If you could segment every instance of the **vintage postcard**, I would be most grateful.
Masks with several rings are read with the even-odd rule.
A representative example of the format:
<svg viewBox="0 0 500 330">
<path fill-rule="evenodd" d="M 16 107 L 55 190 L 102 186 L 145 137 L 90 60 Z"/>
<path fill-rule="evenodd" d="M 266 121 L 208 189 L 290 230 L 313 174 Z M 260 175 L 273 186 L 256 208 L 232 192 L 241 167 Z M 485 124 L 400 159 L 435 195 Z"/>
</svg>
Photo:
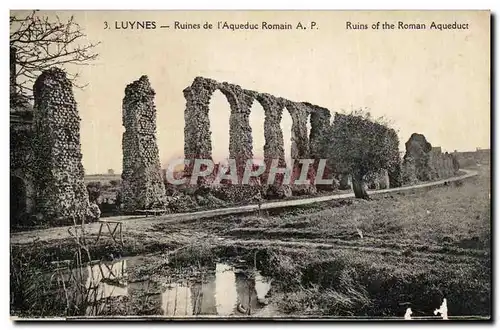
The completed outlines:
<svg viewBox="0 0 500 330">
<path fill-rule="evenodd" d="M 485 11 L 67 11 L 10 10 L 10 311 L 12 320 L 116 318 L 178 320 L 255 320 L 259 319 L 396 320 L 492 320 L 490 97 L 491 12 Z"/>
</svg>

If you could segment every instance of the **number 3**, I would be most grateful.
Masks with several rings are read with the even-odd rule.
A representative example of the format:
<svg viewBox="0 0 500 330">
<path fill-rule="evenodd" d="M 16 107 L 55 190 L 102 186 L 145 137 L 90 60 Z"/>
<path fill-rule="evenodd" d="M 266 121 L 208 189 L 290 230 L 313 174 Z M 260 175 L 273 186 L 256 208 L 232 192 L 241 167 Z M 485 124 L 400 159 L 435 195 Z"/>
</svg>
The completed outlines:
<svg viewBox="0 0 500 330">
<path fill-rule="evenodd" d="M 105 20 L 104 25 L 105 23 L 105 29 L 108 29 L 108 24 Z"/>
</svg>

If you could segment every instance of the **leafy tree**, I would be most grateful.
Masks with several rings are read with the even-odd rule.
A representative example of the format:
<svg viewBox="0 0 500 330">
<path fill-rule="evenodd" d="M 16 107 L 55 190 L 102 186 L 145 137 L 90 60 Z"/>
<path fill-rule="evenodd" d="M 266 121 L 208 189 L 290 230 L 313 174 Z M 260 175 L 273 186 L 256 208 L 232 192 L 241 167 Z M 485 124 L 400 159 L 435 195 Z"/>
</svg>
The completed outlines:
<svg viewBox="0 0 500 330">
<path fill-rule="evenodd" d="M 390 170 L 399 165 L 399 155 L 398 153 L 399 143 L 396 132 L 390 128 L 383 118 L 373 119 L 369 112 L 358 110 L 347 114 L 336 113 L 332 124 L 327 133 L 323 138 L 322 147 L 324 154 L 328 157 L 329 161 L 333 166 L 335 172 L 342 174 L 350 174 L 352 178 L 353 190 L 357 198 L 369 199 L 364 182 L 368 174 L 380 171 L 382 169 L 386 169 Z"/>
<path fill-rule="evenodd" d="M 35 10 L 30 12 L 16 11 L 11 12 L 10 19 L 10 41 L 11 61 L 15 61 L 16 65 L 15 72 L 11 80 L 15 94 L 31 94 L 33 83 L 42 71 L 54 66 L 71 65 L 86 65 L 97 58 L 98 54 L 94 53 L 94 49 L 99 43 L 86 42 L 86 36 L 80 26 L 74 20 L 73 16 L 66 20 L 61 20 L 57 15 L 53 18 L 45 17 Z M 69 78 L 75 83 L 79 74 L 69 74 Z M 74 84 L 79 88 L 84 86 Z"/>
</svg>

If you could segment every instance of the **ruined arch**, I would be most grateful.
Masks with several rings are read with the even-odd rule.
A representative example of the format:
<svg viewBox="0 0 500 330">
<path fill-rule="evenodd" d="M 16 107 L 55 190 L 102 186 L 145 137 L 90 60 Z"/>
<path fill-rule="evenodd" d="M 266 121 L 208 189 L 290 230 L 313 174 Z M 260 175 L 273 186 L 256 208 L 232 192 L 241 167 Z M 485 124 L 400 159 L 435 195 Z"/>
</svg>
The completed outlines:
<svg viewBox="0 0 500 330">
<path fill-rule="evenodd" d="M 242 89 L 240 86 L 224 82 L 217 86 L 226 97 L 231 109 L 229 136 L 229 158 L 235 160 L 236 164 L 238 178 L 242 178 L 244 173 L 246 164 L 248 160 L 253 158 L 252 131 L 249 121 L 250 109 L 254 101 L 255 92 Z"/>
<path fill-rule="evenodd" d="M 244 168 L 247 160 L 253 158 L 251 128 L 249 124 L 249 118 L 250 108 L 254 100 L 255 92 L 242 89 L 240 86 L 226 83 L 219 83 L 215 80 L 198 77 L 194 80 L 192 85 L 184 90 L 184 95 L 186 99 L 185 124 L 185 158 L 192 160 L 197 158 L 213 160 L 212 137 L 210 118 L 210 101 L 215 91 L 218 90 L 225 96 L 230 107 L 231 112 L 229 122 L 229 158 L 236 161 L 239 177 L 243 175 Z M 190 165 L 185 169 L 186 175 L 190 175 L 192 171 L 193 160 Z"/>
<path fill-rule="evenodd" d="M 185 158 L 190 160 L 197 158 L 212 159 L 212 143 L 209 114 L 210 110 L 210 100 L 215 90 L 219 90 L 225 95 L 231 109 L 229 128 L 229 158 L 236 160 L 238 171 L 238 177 L 242 176 L 248 159 L 253 159 L 254 153 L 254 140 L 252 136 L 252 128 L 250 124 L 250 115 L 253 103 L 258 102 L 264 111 L 264 162 L 268 170 L 273 160 L 278 160 L 278 167 L 286 167 L 285 155 L 293 159 L 310 159 L 313 141 L 318 141 L 318 136 L 329 123 L 320 123 L 324 116 L 316 114 L 316 118 L 311 117 L 319 108 L 308 103 L 291 101 L 265 93 L 261 93 L 244 89 L 239 86 L 225 82 L 221 83 L 214 80 L 201 77 L 196 77 L 191 86 L 183 90 L 186 101 L 185 122 Z M 185 175 L 191 175 L 193 161 L 190 166 L 186 166 Z M 263 174 L 262 180 L 266 180 L 267 174 Z M 282 111 L 286 111 L 285 116 Z"/>
</svg>

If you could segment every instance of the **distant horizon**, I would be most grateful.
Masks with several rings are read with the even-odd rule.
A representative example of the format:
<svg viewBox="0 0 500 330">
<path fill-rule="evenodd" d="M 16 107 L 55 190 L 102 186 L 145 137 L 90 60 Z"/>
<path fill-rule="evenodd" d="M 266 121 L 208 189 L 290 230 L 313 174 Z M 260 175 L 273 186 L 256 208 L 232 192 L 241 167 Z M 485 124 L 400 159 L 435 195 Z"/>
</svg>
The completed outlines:
<svg viewBox="0 0 500 330">
<path fill-rule="evenodd" d="M 117 172 L 113 169 L 115 171 L 113 174 L 105 173 L 86 173 L 85 171 L 85 176 L 121 176 L 121 172 Z M 460 150 L 456 150 L 457 153 L 466 153 L 482 151 L 491 151 L 491 149 L 489 148 L 481 148 L 478 150 L 466 150 L 464 151 Z M 162 164 L 160 170 L 167 170 L 167 168 L 168 164 Z M 456 151 L 452 151 L 442 150 L 442 153 L 448 152 L 449 153 L 453 153 Z M 400 154 L 402 151 L 404 154 L 405 150 L 400 150 Z M 177 172 L 182 172 L 182 170 L 177 170 L 179 171 L 174 171 Z M 440 146 L 435 146 L 438 147 Z"/>
</svg>

